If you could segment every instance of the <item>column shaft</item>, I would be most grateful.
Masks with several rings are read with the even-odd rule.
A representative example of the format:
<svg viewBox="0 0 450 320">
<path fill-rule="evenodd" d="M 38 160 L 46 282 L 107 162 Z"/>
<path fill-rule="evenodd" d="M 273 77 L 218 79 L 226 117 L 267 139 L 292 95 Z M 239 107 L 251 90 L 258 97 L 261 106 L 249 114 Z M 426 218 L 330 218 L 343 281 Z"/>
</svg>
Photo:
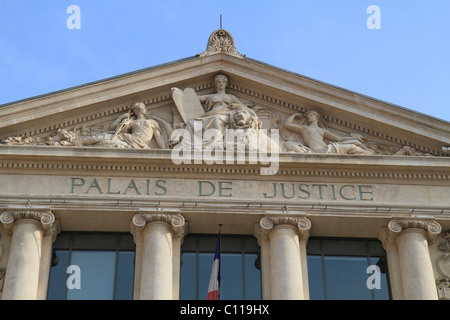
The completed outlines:
<svg viewBox="0 0 450 320">
<path fill-rule="evenodd" d="M 35 300 L 37 296 L 39 281 L 39 270 L 41 254 L 41 246 L 43 234 L 43 230 L 38 221 L 30 220 L 25 220 L 17 222 L 13 228 L 13 232 L 10 253 L 7 266 L 7 270 L 4 283 L 3 300 Z"/>
<path fill-rule="evenodd" d="M 413 229 L 403 230 L 397 239 L 397 241 L 399 248 L 399 256 L 401 263 L 402 282 L 405 300 L 434 300 L 438 299 L 435 282 L 425 230 L 417 229 Z"/>
<path fill-rule="evenodd" d="M 286 225 L 275 226 L 269 235 L 271 260 L 270 266 L 271 268 L 271 277 L 272 299 L 277 300 L 304 300 L 302 273 L 298 232 L 294 226 Z"/>
<path fill-rule="evenodd" d="M 172 300 L 172 231 L 169 224 L 162 222 L 154 222 L 147 225 L 144 231 L 144 239 L 143 266 L 141 278 L 141 289 L 140 298 L 146 300 Z"/>
</svg>

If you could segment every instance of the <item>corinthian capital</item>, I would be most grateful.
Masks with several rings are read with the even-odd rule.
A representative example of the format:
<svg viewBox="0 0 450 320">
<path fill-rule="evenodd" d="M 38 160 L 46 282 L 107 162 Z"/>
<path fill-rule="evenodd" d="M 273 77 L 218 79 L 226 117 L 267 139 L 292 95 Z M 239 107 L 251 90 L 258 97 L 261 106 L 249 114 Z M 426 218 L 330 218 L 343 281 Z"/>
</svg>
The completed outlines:
<svg viewBox="0 0 450 320">
<path fill-rule="evenodd" d="M 51 212 L 49 208 L 35 208 L 31 207 L 29 208 L 9 208 L 4 212 L 0 216 L 0 221 L 4 226 L 7 232 L 10 233 L 12 232 L 12 228 L 15 223 L 21 221 L 34 221 L 39 222 L 42 227 L 46 233 L 50 232 L 53 225 L 55 221 L 55 216 Z"/>
<path fill-rule="evenodd" d="M 410 219 L 401 219 L 391 220 L 388 225 L 388 229 L 393 236 L 395 237 L 401 233 L 402 231 L 410 229 L 410 230 L 415 229 L 422 230 L 426 232 L 428 236 L 428 241 L 430 242 L 434 240 L 436 236 L 440 234 L 442 230 L 441 225 L 435 221 L 428 219 L 424 219 L 412 218 Z"/>
<path fill-rule="evenodd" d="M 184 217 L 180 214 L 178 210 L 172 210 L 149 209 L 142 209 L 139 213 L 134 216 L 132 220 L 132 224 L 134 228 L 133 233 L 141 232 L 147 224 L 154 223 L 165 223 L 171 226 L 175 236 L 182 236 L 185 232 L 185 221 Z"/>
</svg>

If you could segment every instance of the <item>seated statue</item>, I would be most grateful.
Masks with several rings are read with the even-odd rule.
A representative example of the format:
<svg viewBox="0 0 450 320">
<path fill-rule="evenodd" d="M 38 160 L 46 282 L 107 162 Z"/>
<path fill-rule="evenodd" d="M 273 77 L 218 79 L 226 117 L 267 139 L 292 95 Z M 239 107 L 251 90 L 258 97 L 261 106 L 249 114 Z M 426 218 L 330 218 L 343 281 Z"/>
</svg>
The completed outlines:
<svg viewBox="0 0 450 320">
<path fill-rule="evenodd" d="M 171 126 L 163 120 L 155 117 L 148 112 L 144 103 L 140 102 L 133 105 L 127 113 L 123 114 L 110 124 L 110 131 L 89 136 L 83 136 L 78 138 L 77 145 L 82 146 L 90 146 L 128 148 L 155 149 L 164 149 L 168 148 L 167 142 L 172 132 Z"/>
<path fill-rule="evenodd" d="M 324 153 L 347 154 L 364 154 L 371 155 L 376 153 L 364 145 L 362 141 L 362 136 L 358 135 L 348 136 L 340 136 L 333 133 L 328 130 L 325 123 L 319 113 L 315 111 L 309 111 L 304 114 L 295 114 L 289 117 L 283 125 L 281 130 L 284 137 L 287 140 L 285 144 L 286 151 L 300 153 Z"/>
<path fill-rule="evenodd" d="M 186 122 L 185 129 L 190 135 L 191 139 L 188 143 L 195 149 L 200 149 L 213 143 L 210 136 L 204 134 L 206 131 L 215 132 L 215 137 L 214 141 L 223 140 L 226 129 L 230 128 L 230 112 L 234 109 L 240 107 L 247 107 L 235 96 L 231 94 L 227 94 L 226 91 L 228 79 L 225 75 L 219 74 L 214 77 L 214 82 L 216 93 L 199 96 L 197 97 L 203 107 L 204 113 L 199 117 L 197 117 Z M 183 135 L 178 135 L 174 134 L 171 141 L 171 145 L 175 146 L 179 144 L 183 138 Z M 200 145 L 194 145 L 194 142 L 200 142 Z"/>
</svg>

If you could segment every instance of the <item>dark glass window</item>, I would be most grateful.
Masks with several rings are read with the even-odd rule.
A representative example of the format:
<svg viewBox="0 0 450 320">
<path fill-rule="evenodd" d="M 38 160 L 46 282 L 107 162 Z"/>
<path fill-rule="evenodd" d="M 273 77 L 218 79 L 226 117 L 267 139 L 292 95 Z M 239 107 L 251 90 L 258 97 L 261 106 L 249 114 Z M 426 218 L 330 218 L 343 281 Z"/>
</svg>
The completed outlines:
<svg viewBox="0 0 450 320">
<path fill-rule="evenodd" d="M 220 291 L 220 300 L 257 300 L 261 299 L 261 278 L 259 262 L 259 257 L 260 249 L 255 238 L 251 236 L 239 236 L 221 235 L 221 273 L 222 279 Z M 187 235 L 183 242 L 181 259 L 182 263 L 181 267 L 180 300 L 205 300 L 206 298 L 216 246 L 217 236 L 201 235 Z"/>
<path fill-rule="evenodd" d="M 309 287 L 311 300 L 390 300 L 390 292 L 387 269 L 386 255 L 380 241 L 376 240 L 328 239 L 312 239 L 308 241 L 307 251 Z"/>
<path fill-rule="evenodd" d="M 135 245 L 131 234 L 87 233 L 61 233 L 53 245 L 53 255 L 47 300 L 131 300 L 133 296 L 134 268 Z"/>
</svg>

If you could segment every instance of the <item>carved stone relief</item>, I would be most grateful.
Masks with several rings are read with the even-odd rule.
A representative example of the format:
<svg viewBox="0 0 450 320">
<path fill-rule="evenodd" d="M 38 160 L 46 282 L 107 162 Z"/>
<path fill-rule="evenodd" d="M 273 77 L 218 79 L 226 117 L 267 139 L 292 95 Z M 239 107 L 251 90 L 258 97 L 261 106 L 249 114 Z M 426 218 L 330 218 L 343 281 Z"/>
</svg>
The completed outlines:
<svg viewBox="0 0 450 320">
<path fill-rule="evenodd" d="M 241 130 L 241 144 L 245 150 L 266 150 L 270 148 L 280 152 L 301 153 L 348 154 L 413 156 L 429 156 L 430 154 L 417 151 L 413 147 L 388 144 L 380 144 L 358 133 L 340 133 L 328 127 L 324 115 L 314 110 L 283 116 L 268 107 L 250 102 L 244 102 L 232 94 L 227 92 L 228 78 L 220 73 L 214 77 L 215 93 L 199 95 L 191 88 L 172 88 L 172 96 L 175 107 L 170 106 L 172 119 L 167 121 L 149 112 L 143 102 L 136 103 L 125 112 L 109 123 L 96 123 L 91 125 L 64 129 L 60 128 L 46 136 L 26 137 L 8 137 L 0 140 L 1 145 L 33 145 L 95 147 L 153 149 L 170 149 L 179 147 L 197 149 L 230 149 L 231 145 L 226 143 L 225 134 L 228 129 Z M 218 42 L 231 45 L 227 38 L 227 34 L 219 31 L 212 35 L 211 46 L 219 46 Z M 277 129 L 280 133 L 276 141 L 269 136 L 270 129 Z M 236 150 L 236 144 L 232 147 Z"/>
<path fill-rule="evenodd" d="M 308 111 L 304 114 L 295 114 L 289 117 L 284 123 L 282 127 L 282 134 L 286 140 L 285 145 L 286 151 L 298 153 L 324 153 L 347 154 L 366 154 L 371 155 L 377 153 L 373 150 L 368 148 L 364 145 L 364 138 L 358 134 L 351 134 L 348 136 L 340 136 L 331 132 L 328 128 L 322 116 L 317 111 Z"/>
<path fill-rule="evenodd" d="M 147 149 L 164 149 L 168 148 L 168 142 L 172 132 L 172 128 L 169 123 L 155 116 L 148 112 L 144 103 L 140 102 L 133 105 L 128 112 L 123 114 L 110 124 L 109 131 L 91 135 L 81 135 L 75 138 L 75 145 L 80 146 L 90 146 Z"/>
<path fill-rule="evenodd" d="M 228 78 L 224 75 L 220 74 L 215 76 L 214 81 L 216 92 L 212 94 L 204 95 L 200 96 L 196 99 L 192 98 L 186 99 L 176 99 L 175 102 L 181 113 L 197 115 L 197 117 L 185 118 L 184 129 L 179 131 L 181 133 L 174 136 L 171 142 L 171 146 L 175 148 L 191 149 L 238 150 L 242 151 L 249 150 L 267 150 L 267 140 L 266 132 L 262 131 L 262 124 L 258 116 L 251 105 L 246 105 L 235 96 L 226 92 Z M 227 140 L 227 133 L 231 132 L 233 129 L 237 139 L 236 144 L 233 136 L 233 141 Z M 179 95 L 183 92 L 178 88 L 171 89 Z M 203 106 L 203 113 L 199 114 L 197 105 Z M 268 144 L 273 147 L 276 144 Z"/>
<path fill-rule="evenodd" d="M 212 33 L 208 40 L 207 49 L 197 56 L 202 57 L 221 52 L 233 55 L 242 58 L 246 56 L 237 51 L 234 40 L 230 33 L 224 29 L 218 29 Z"/>
<path fill-rule="evenodd" d="M 436 265 L 437 269 L 440 275 L 440 278 L 436 280 L 436 284 L 438 289 L 439 298 L 441 299 L 450 300 L 450 230 L 445 233 L 444 237 L 444 241 L 441 241 L 438 246 L 438 250 L 444 252 L 437 257 Z"/>
</svg>

